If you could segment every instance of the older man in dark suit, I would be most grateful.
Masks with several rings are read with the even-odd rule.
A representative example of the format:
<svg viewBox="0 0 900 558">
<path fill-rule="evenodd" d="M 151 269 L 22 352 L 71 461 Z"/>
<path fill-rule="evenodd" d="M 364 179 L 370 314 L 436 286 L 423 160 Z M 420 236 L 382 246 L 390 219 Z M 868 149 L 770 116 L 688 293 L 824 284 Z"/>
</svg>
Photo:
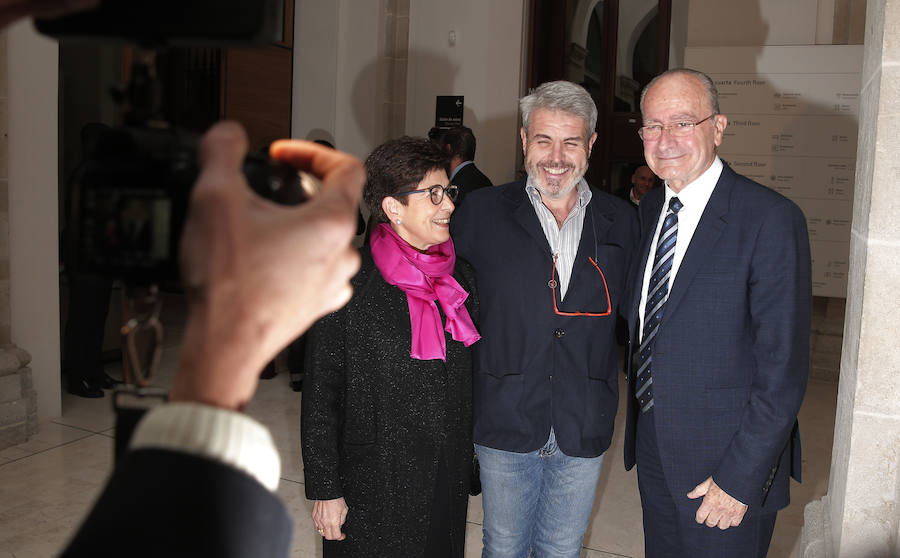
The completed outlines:
<svg viewBox="0 0 900 558">
<path fill-rule="evenodd" d="M 728 119 L 719 112 L 716 88 L 707 75 L 691 70 L 671 70 L 652 80 L 642 96 L 643 125 L 640 130 L 647 164 L 667 185 L 644 195 L 638 210 L 644 240 L 633 277 L 630 323 L 634 350 L 630 370 L 625 456 L 627 469 L 637 462 L 647 557 L 765 557 L 778 511 L 789 503 L 789 475 L 800 478 L 800 458 L 797 414 L 804 395 L 808 375 L 811 290 L 809 241 L 804 216 L 796 205 L 779 194 L 734 172 L 716 156 Z"/>
</svg>

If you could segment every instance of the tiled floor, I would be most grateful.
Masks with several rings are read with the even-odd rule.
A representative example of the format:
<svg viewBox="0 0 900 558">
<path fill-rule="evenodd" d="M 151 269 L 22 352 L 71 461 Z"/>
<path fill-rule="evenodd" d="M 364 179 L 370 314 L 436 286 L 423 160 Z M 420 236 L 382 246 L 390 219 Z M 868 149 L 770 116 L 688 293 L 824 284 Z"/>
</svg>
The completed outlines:
<svg viewBox="0 0 900 558">
<path fill-rule="evenodd" d="M 110 470 L 113 441 L 113 417 L 109 398 L 90 400 L 63 394 L 63 417 L 43 425 L 39 433 L 27 442 L 0 452 L 0 558 L 52 557 L 62 548 L 101 488 Z M 263 381 L 247 412 L 269 426 L 282 455 L 282 481 L 278 490 L 294 518 L 295 528 L 292 557 L 321 557 L 321 542 L 310 521 L 311 503 L 305 500 L 299 445 L 299 395 L 289 389 L 287 374 L 283 372 L 271 380 Z M 811 380 L 800 418 L 804 456 L 804 483 L 792 485 L 793 504 L 779 514 L 769 557 L 796 556 L 806 503 L 823 495 L 827 488 L 836 402 L 837 384 Z M 613 444 L 605 459 L 592 518 L 585 537 L 582 558 L 621 557 L 643 557 L 643 547 L 636 476 L 622 467 L 622 415 L 621 407 Z M 466 557 L 480 556 L 482 511 L 480 497 L 470 499 L 466 551 Z M 169 383 L 178 348 L 172 343 L 164 350 L 158 382 L 162 385 Z"/>
</svg>

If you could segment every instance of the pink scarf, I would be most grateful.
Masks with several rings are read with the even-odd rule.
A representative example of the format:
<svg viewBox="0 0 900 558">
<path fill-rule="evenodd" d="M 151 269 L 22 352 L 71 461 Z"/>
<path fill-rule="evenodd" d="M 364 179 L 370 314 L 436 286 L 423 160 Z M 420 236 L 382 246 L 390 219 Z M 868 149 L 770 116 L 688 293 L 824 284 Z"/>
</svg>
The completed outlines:
<svg viewBox="0 0 900 558">
<path fill-rule="evenodd" d="M 386 282 L 403 290 L 407 296 L 412 335 L 410 357 L 420 360 L 440 359 L 446 362 L 446 346 L 439 312 L 434 301 L 439 301 L 446 317 L 446 330 L 453 338 L 468 347 L 481 338 L 470 317 L 464 303 L 469 295 L 452 276 L 456 258 L 452 240 L 433 246 L 424 254 L 413 248 L 396 233 L 388 223 L 380 223 L 372 233 L 370 243 L 374 261 Z"/>
</svg>

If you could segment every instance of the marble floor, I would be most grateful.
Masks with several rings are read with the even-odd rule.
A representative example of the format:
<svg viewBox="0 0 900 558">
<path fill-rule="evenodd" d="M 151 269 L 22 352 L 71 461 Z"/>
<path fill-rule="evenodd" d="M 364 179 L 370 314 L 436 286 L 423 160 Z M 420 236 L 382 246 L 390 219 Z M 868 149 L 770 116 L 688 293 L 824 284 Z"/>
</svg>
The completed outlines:
<svg viewBox="0 0 900 558">
<path fill-rule="evenodd" d="M 63 394 L 63 416 L 41 425 L 40 432 L 26 443 L 0 451 L 0 558 L 41 558 L 55 556 L 68 540 L 102 487 L 112 465 L 114 420 L 109 397 L 90 400 Z M 282 457 L 282 478 L 278 491 L 293 516 L 295 526 L 292 557 L 321 557 L 321 541 L 310 522 L 311 503 L 305 500 L 299 442 L 299 394 L 291 391 L 287 373 L 283 370 L 273 379 L 263 381 L 247 412 L 270 427 Z M 800 418 L 803 441 L 803 484 L 792 484 L 792 504 L 779 514 L 769 556 L 775 558 L 797 556 L 805 503 L 821 497 L 827 489 L 836 402 L 837 384 L 811 380 Z M 613 443 L 605 458 L 592 517 L 584 539 L 582 558 L 631 557 L 644 557 L 640 517 L 640 508 L 635 471 L 626 472 L 622 465 L 623 407 L 620 411 Z M 466 545 L 466 558 L 481 555 L 481 497 L 470 498 Z M 168 385 L 177 354 L 177 341 L 165 347 L 156 384 Z M 108 372 L 116 376 L 119 367 L 110 364 Z M 169 339 L 179 339 L 177 328 L 169 334 Z"/>
</svg>

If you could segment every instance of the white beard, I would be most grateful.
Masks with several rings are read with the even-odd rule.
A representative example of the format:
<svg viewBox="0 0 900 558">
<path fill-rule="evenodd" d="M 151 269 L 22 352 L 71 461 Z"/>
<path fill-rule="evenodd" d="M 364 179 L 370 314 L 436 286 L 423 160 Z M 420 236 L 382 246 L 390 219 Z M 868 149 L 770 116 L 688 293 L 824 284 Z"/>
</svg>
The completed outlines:
<svg viewBox="0 0 900 558">
<path fill-rule="evenodd" d="M 541 196 L 551 199 L 559 199 L 567 197 L 576 187 L 581 178 L 580 176 L 571 181 L 568 185 L 555 192 L 553 192 L 546 188 L 539 180 L 536 179 L 532 182 L 536 189 L 540 192 Z"/>
<path fill-rule="evenodd" d="M 561 187 L 555 191 L 550 189 L 542 178 L 537 178 L 541 175 L 539 169 L 540 165 L 536 165 L 536 172 L 530 173 L 531 181 L 532 185 L 539 191 L 542 196 L 551 199 L 559 199 L 567 197 L 576 187 L 583 177 L 583 173 L 572 177 L 569 183 Z M 574 167 L 571 168 L 574 172 Z"/>
</svg>

